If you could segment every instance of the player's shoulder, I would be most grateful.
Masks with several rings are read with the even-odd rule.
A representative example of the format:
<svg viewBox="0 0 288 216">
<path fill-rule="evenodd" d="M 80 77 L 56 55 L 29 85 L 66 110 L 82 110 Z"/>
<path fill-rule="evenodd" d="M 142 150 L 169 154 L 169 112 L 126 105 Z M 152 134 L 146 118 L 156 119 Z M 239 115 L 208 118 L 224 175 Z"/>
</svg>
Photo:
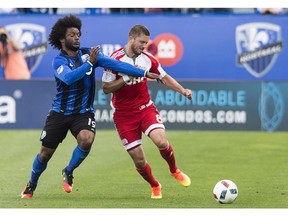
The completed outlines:
<svg viewBox="0 0 288 216">
<path fill-rule="evenodd" d="M 58 64 L 61 62 L 62 63 L 64 61 L 69 61 L 67 59 L 69 56 L 62 52 L 59 52 L 53 59 L 52 63 L 53 65 Z"/>
<path fill-rule="evenodd" d="M 153 57 L 154 57 L 151 53 L 145 50 L 144 51 L 143 49 L 142 54 L 150 57 L 150 56 Z"/>
<path fill-rule="evenodd" d="M 60 52 L 54 57 L 52 61 L 52 65 L 55 69 L 56 66 L 56 68 L 61 65 L 69 64 L 70 61 L 72 57 L 69 56 L 65 51 L 61 50 L 60 51 Z"/>
<path fill-rule="evenodd" d="M 160 65 L 159 61 L 158 60 L 154 55 L 149 52 L 145 50 L 141 53 L 143 59 L 152 63 L 152 65 L 156 65 L 157 68 L 159 64 Z"/>
<path fill-rule="evenodd" d="M 113 52 L 110 56 L 111 58 L 115 59 L 119 59 L 125 55 L 124 48 L 122 47 L 118 49 Z"/>
<path fill-rule="evenodd" d="M 149 58 L 150 59 L 155 59 L 156 60 L 155 56 L 154 56 L 149 52 L 145 50 L 143 50 L 141 54 L 144 56 Z"/>
</svg>

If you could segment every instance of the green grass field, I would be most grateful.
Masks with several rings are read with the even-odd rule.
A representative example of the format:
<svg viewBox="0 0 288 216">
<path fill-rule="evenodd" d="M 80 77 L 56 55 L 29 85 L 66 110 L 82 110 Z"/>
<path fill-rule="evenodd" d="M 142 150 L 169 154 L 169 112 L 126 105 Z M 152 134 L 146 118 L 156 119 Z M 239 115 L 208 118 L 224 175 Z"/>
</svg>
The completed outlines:
<svg viewBox="0 0 288 216">
<path fill-rule="evenodd" d="M 40 147 L 39 137 L 41 130 L 0 130 L 0 142 L 1 148 L 0 155 L 1 165 L 0 208 L 288 208 L 288 133 L 282 132 L 268 133 L 260 132 L 188 131 L 167 131 L 167 136 L 174 149 L 178 166 L 191 177 L 191 186 L 187 188 L 183 187 L 170 176 L 167 166 L 154 145 L 149 139 L 143 137 L 146 157 L 152 168 L 154 176 L 161 182 L 163 198 L 159 200 L 151 200 L 150 195 L 150 187 L 135 170 L 132 160 L 123 148 L 117 135 L 114 130 L 98 130 L 93 148 L 89 156 L 74 173 L 74 185 L 73 192 L 69 194 L 65 193 L 61 187 L 62 179 L 61 170 L 67 165 L 76 142 L 70 133 L 62 143 L 50 161 L 46 170 L 41 176 L 33 199 L 20 199 L 20 193 L 29 179 L 32 162 Z M 239 191 L 238 199 L 232 204 L 219 204 L 214 200 L 212 192 L 214 186 L 220 179 L 230 179 L 237 184 Z"/>
</svg>

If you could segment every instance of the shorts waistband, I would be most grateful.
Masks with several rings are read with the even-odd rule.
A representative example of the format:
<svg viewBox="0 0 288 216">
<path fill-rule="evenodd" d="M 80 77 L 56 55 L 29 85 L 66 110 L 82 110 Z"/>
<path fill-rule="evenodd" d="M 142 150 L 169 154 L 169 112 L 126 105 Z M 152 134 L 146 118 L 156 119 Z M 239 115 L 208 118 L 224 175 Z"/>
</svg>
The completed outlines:
<svg viewBox="0 0 288 216">
<path fill-rule="evenodd" d="M 154 103 L 150 100 L 147 104 L 141 105 L 139 108 L 139 110 L 141 110 L 147 107 L 148 107 Z"/>
</svg>

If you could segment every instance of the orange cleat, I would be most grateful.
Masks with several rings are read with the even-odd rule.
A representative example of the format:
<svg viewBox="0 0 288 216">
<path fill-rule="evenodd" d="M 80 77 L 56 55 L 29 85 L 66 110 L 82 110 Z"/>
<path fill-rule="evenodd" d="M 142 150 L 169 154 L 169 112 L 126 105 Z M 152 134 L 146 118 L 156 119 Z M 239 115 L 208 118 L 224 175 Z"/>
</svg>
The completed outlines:
<svg viewBox="0 0 288 216">
<path fill-rule="evenodd" d="M 72 192 L 73 184 L 73 177 L 72 173 L 68 174 L 67 175 L 64 168 L 62 171 L 63 180 L 62 187 L 64 190 L 65 191 L 68 193 Z"/>
<path fill-rule="evenodd" d="M 160 183 L 159 182 L 159 186 L 153 187 L 152 188 L 151 198 L 154 199 L 161 199 L 162 198 L 162 194 L 161 189 L 162 188 Z"/>
<path fill-rule="evenodd" d="M 191 183 L 190 178 L 185 174 L 178 169 L 177 169 L 175 173 L 171 173 L 172 176 L 182 185 L 186 187 L 188 187 Z"/>
<path fill-rule="evenodd" d="M 28 199 L 33 197 L 33 194 L 36 188 L 35 186 L 32 186 L 29 182 L 21 193 L 21 198 Z"/>
</svg>

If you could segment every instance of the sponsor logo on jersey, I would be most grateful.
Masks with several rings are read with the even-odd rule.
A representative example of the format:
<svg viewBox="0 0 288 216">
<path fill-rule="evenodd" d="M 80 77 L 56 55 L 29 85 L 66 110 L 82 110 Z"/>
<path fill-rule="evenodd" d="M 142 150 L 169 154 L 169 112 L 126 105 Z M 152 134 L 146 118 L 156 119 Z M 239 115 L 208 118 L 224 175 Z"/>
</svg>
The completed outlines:
<svg viewBox="0 0 288 216">
<path fill-rule="evenodd" d="M 282 44 L 281 34 L 281 30 L 280 26 L 274 24 L 266 23 L 254 22 L 256 23 L 250 23 L 239 25 L 236 29 L 236 35 L 237 59 L 237 64 L 244 66 L 247 71 L 254 76 L 258 78 L 263 76 L 270 71 L 283 47 Z"/>
<path fill-rule="evenodd" d="M 57 68 L 57 73 L 60 74 L 62 73 L 64 69 L 63 65 L 61 65 L 61 66 Z"/>
<path fill-rule="evenodd" d="M 92 66 L 89 71 L 86 72 L 86 75 L 90 75 L 92 72 Z"/>
</svg>

